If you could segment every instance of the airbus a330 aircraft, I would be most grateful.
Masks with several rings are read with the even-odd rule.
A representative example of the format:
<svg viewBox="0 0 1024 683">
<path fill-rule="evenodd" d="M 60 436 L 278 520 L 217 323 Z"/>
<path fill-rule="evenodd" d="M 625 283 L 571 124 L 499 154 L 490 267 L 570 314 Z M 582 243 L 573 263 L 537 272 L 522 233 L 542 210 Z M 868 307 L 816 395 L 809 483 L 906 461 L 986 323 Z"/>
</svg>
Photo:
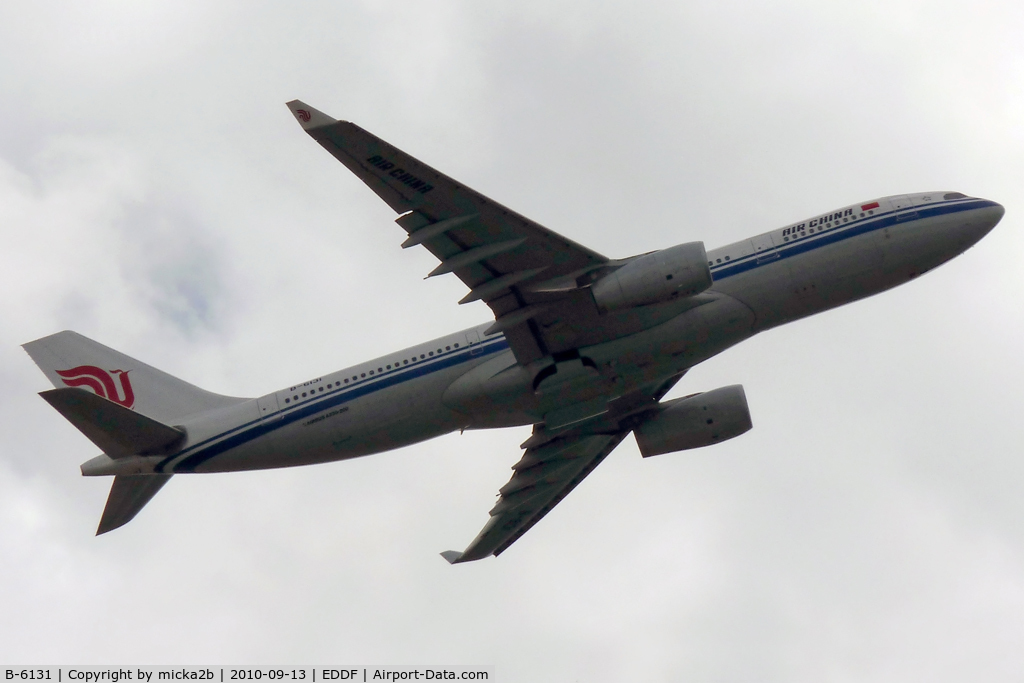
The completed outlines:
<svg viewBox="0 0 1024 683">
<path fill-rule="evenodd" d="M 452 564 L 500 554 L 538 522 L 632 432 L 644 457 L 706 446 L 736 437 L 752 427 L 742 386 L 729 386 L 668 401 L 661 400 L 691 367 L 762 331 L 897 286 L 962 253 L 989 232 L 1005 214 L 1000 204 L 951 191 L 892 196 L 852 204 L 709 252 L 700 241 L 623 259 L 610 259 L 562 237 L 444 175 L 353 124 L 331 118 L 298 100 L 287 104 L 304 129 L 400 215 L 395 221 L 409 234 L 402 247 L 424 246 L 440 261 L 430 276 L 453 273 L 471 290 L 459 303 L 484 301 L 494 314 L 494 321 L 253 399 L 212 394 L 68 330 L 23 346 L 56 388 L 40 394 L 104 452 L 80 466 L 83 476 L 115 476 L 97 534 L 128 523 L 174 474 L 288 467 L 347 459 L 401 447 L 457 430 L 533 425 L 533 431 L 482 531 L 463 552 L 441 553 Z"/>
</svg>

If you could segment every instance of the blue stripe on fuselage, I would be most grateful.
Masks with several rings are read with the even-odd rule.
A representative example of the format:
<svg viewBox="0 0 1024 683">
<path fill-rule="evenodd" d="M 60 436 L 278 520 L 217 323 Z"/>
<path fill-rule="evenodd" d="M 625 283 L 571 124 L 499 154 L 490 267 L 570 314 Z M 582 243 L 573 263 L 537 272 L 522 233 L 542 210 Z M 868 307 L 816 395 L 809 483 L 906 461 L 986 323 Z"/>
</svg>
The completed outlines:
<svg viewBox="0 0 1024 683">
<path fill-rule="evenodd" d="M 717 281 L 828 245 L 894 225 L 906 225 L 920 219 L 988 207 L 995 206 L 995 203 L 987 200 L 969 199 L 918 207 L 909 207 L 903 210 L 890 212 L 869 218 L 857 219 L 849 224 L 836 228 L 826 228 L 821 232 L 796 238 L 780 246 L 776 245 L 772 248 L 779 256 L 766 259 L 763 252 L 759 254 L 751 254 L 726 264 L 718 265 L 711 268 L 713 279 Z M 897 215 L 916 214 L 916 217 L 897 220 Z"/>
<path fill-rule="evenodd" d="M 503 336 L 481 344 L 474 353 L 470 348 L 454 352 L 432 362 L 395 370 L 342 389 L 329 392 L 307 403 L 280 411 L 268 420 L 260 419 L 254 420 L 212 437 L 164 459 L 154 469 L 161 474 L 170 462 L 182 458 L 172 468 L 172 472 L 189 472 L 218 455 L 282 427 L 368 394 L 509 348 L 507 340 Z M 781 246 L 772 246 L 780 257 L 758 261 L 758 254 L 751 254 L 726 264 L 711 267 L 713 279 L 717 281 L 831 244 L 897 224 L 907 224 L 920 219 L 997 205 L 989 200 L 967 199 L 889 212 L 868 218 L 858 219 L 842 227 L 827 229 L 819 233 L 793 239 Z M 897 221 L 897 214 L 905 215 L 917 213 L 916 218 Z"/>
<path fill-rule="evenodd" d="M 271 418 L 254 420 L 212 437 L 164 459 L 155 468 L 155 472 L 162 473 L 170 462 L 183 458 L 172 467 L 173 472 L 189 472 L 219 454 L 267 434 L 282 427 L 366 395 L 473 360 L 499 352 L 509 347 L 507 340 L 503 336 L 482 343 L 478 346 L 448 353 L 433 361 L 391 371 L 342 389 L 328 392 L 304 404 L 275 413 Z"/>
</svg>

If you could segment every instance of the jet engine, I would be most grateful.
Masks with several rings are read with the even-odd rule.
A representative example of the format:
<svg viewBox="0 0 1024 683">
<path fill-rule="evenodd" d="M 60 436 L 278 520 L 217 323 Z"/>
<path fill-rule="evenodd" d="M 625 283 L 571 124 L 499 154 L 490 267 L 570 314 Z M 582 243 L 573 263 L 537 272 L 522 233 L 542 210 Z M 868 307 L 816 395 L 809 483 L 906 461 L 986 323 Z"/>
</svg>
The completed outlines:
<svg viewBox="0 0 1024 683">
<path fill-rule="evenodd" d="M 703 242 L 691 242 L 641 256 L 596 281 L 590 289 L 599 309 L 606 311 L 665 302 L 676 298 L 695 295 L 709 288 L 713 283 Z"/>
<path fill-rule="evenodd" d="M 659 404 L 660 411 L 633 430 L 642 456 L 646 457 L 711 445 L 739 436 L 752 428 L 752 424 L 742 385 L 733 385 Z"/>
</svg>

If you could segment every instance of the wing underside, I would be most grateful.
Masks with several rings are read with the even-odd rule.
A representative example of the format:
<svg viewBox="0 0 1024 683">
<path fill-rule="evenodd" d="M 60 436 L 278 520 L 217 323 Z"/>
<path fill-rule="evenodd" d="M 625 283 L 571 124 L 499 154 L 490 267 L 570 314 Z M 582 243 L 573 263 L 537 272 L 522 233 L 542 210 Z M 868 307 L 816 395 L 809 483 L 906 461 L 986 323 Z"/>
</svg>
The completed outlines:
<svg viewBox="0 0 1024 683">
<path fill-rule="evenodd" d="M 508 483 L 500 489 L 500 498 L 490 513 L 490 518 L 480 533 L 463 552 L 447 551 L 441 555 L 452 564 L 480 559 L 490 555 L 498 555 L 523 535 L 552 509 L 610 454 L 629 433 L 629 431 L 608 435 L 590 435 L 559 438 L 536 448 L 528 448 L 520 461 L 513 466 L 514 474 Z"/>
<path fill-rule="evenodd" d="M 403 247 L 422 245 L 441 262 L 428 276 L 453 273 L 471 289 L 461 303 L 482 300 L 492 309 L 496 319 L 489 332 L 504 332 L 520 364 L 584 345 L 601 326 L 597 309 L 585 286 L 610 264 L 607 258 L 528 219 L 461 184 L 350 122 L 335 120 L 296 100 L 287 105 L 309 134 L 401 216 L 396 221 L 410 234 Z"/>
<path fill-rule="evenodd" d="M 680 374 L 646 391 L 640 391 L 617 400 L 608 413 L 561 433 L 549 434 L 542 425 L 535 425 L 533 435 L 522 446 L 527 450 L 513 468 L 514 473 L 508 483 L 499 490 L 499 500 L 490 512 L 490 518 L 478 535 L 464 551 L 444 551 L 441 555 L 452 564 L 481 559 L 490 555 L 499 555 L 527 532 L 559 503 L 615 449 L 631 432 L 634 427 L 681 378 Z"/>
</svg>

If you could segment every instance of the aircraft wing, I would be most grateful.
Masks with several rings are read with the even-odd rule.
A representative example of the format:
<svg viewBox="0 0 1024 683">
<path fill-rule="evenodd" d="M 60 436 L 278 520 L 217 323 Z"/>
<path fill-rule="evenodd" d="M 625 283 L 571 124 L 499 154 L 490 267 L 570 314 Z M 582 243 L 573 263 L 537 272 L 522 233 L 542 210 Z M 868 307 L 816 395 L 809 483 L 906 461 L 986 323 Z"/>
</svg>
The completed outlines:
<svg viewBox="0 0 1024 683">
<path fill-rule="evenodd" d="M 499 500 L 490 513 L 490 518 L 478 535 L 463 552 L 451 550 L 440 553 L 451 564 L 476 560 L 503 552 L 545 516 L 609 455 L 628 435 L 649 409 L 654 407 L 686 372 L 682 372 L 654 387 L 625 395 L 613 403 L 609 415 L 599 417 L 561 434 L 548 434 L 543 425 L 535 425 L 533 435 L 522 446 L 527 450 L 513 467 L 514 475 L 499 491 Z"/>
<path fill-rule="evenodd" d="M 297 100 L 287 104 L 307 133 L 330 152 L 401 216 L 395 221 L 410 234 L 402 248 L 423 245 L 441 262 L 427 277 L 452 272 L 472 290 L 460 303 L 482 300 L 491 308 L 497 320 L 487 333 L 503 331 L 518 361 L 523 364 L 559 352 L 578 348 L 587 334 L 600 327 L 598 311 L 585 285 L 597 277 L 609 259 L 553 232 L 453 180 L 352 123 L 333 119 Z"/>
<path fill-rule="evenodd" d="M 514 474 L 508 483 L 500 489 L 500 498 L 490 513 L 490 518 L 480 533 L 463 552 L 449 551 L 440 554 L 452 564 L 481 559 L 490 555 L 499 555 L 549 512 L 610 454 L 628 434 L 630 429 L 613 434 L 598 434 L 571 436 L 555 439 L 535 448 L 528 448 L 518 463 L 513 466 Z"/>
</svg>

